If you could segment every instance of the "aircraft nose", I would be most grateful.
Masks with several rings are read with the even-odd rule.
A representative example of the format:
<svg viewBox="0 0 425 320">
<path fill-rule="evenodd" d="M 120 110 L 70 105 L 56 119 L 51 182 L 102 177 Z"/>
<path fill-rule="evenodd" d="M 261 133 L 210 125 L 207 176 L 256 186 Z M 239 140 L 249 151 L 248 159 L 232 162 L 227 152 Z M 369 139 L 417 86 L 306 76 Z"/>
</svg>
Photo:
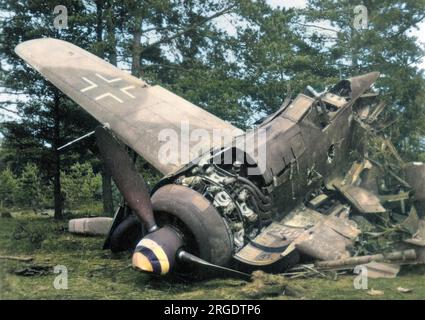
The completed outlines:
<svg viewBox="0 0 425 320">
<path fill-rule="evenodd" d="M 173 269 L 176 259 L 176 253 L 183 245 L 182 237 L 178 233 L 178 232 L 171 227 L 166 226 L 152 233 L 150 233 L 141 240 L 137 245 L 132 258 L 132 263 L 133 267 L 141 271 L 162 275 L 166 274 Z"/>
</svg>

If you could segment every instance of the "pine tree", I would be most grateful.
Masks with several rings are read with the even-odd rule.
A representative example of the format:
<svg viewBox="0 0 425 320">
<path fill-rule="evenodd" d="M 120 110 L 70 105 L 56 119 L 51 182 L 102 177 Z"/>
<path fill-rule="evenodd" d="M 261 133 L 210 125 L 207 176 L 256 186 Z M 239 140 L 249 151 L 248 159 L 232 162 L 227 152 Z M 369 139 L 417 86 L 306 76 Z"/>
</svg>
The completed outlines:
<svg viewBox="0 0 425 320">
<path fill-rule="evenodd" d="M 81 2 L 71 1 L 61 1 L 68 8 L 68 12 L 73 13 L 68 22 L 70 27 L 60 31 L 53 26 L 54 16 L 53 11 L 57 3 L 53 1 L 44 1 L 38 0 L 29 2 L 1 1 L 0 9 L 10 13 L 9 17 L 0 22 L 3 33 L 3 41 L 0 50 L 0 56 L 3 63 L 9 66 L 7 72 L 2 73 L 2 85 L 17 93 L 27 95 L 17 106 L 20 119 L 15 121 L 9 121 L 2 124 L 2 131 L 5 137 L 5 144 L 8 149 L 16 151 L 16 156 L 22 159 L 14 162 L 20 165 L 30 158 L 42 168 L 49 180 L 53 180 L 55 209 L 55 218 L 62 218 L 62 203 L 63 203 L 60 180 L 61 156 L 57 149 L 63 142 L 63 131 L 69 128 L 62 125 L 70 109 L 64 109 L 63 105 L 70 102 L 58 90 L 39 76 L 37 72 L 28 67 L 13 51 L 15 46 L 22 41 L 43 36 L 54 37 L 72 41 L 81 46 L 86 46 L 92 32 L 90 17 L 92 17 Z M 78 21 L 78 26 L 73 23 Z"/>
<path fill-rule="evenodd" d="M 40 207 L 42 192 L 42 185 L 39 170 L 36 165 L 32 164 L 27 164 L 24 169 L 18 181 L 18 189 L 17 196 L 18 202 L 22 207 L 31 208 L 35 210 L 39 209 Z"/>
<path fill-rule="evenodd" d="M 17 178 L 10 169 L 11 168 L 6 168 L 0 172 L 0 208 L 5 207 L 12 207 L 15 203 L 16 197 L 16 193 L 18 189 L 18 182 Z"/>
</svg>

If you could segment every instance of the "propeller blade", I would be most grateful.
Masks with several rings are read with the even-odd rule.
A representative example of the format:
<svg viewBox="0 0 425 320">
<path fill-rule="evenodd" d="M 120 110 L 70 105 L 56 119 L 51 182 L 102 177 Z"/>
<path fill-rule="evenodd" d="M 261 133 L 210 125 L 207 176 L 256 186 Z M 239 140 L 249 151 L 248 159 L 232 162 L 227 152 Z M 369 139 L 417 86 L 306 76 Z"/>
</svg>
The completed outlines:
<svg viewBox="0 0 425 320">
<path fill-rule="evenodd" d="M 212 270 L 220 271 L 224 271 L 224 272 L 239 278 L 241 278 L 247 281 L 251 280 L 251 275 L 249 275 L 249 274 L 232 269 L 213 264 L 206 261 L 186 251 L 182 250 L 181 250 L 177 253 L 177 257 L 180 261 L 194 264 L 208 268 Z"/>
<path fill-rule="evenodd" d="M 98 146 L 103 160 L 107 168 L 110 172 L 119 190 L 127 202 L 129 206 L 146 226 L 149 233 L 158 229 L 154 218 L 152 206 L 148 190 L 143 178 L 137 171 L 133 162 L 130 158 L 123 144 L 119 142 L 105 127 L 98 127 L 95 131 Z"/>
</svg>

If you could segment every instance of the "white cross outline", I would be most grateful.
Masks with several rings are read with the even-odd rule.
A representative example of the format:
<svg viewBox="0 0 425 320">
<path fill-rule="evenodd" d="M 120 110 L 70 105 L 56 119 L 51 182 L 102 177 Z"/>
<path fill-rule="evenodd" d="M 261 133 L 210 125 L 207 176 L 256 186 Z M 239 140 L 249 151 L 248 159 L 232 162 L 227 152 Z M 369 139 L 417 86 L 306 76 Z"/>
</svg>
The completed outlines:
<svg viewBox="0 0 425 320">
<path fill-rule="evenodd" d="M 136 98 L 136 97 L 128 92 L 128 90 L 133 89 L 136 87 L 133 85 L 130 86 L 128 86 L 120 89 L 120 91 L 121 91 L 130 97 L 134 99 Z"/>
<path fill-rule="evenodd" d="M 115 82 L 123 80 L 120 78 L 114 78 L 109 80 L 105 78 L 101 75 L 97 73 L 95 75 L 99 78 L 103 80 L 108 83 L 112 83 Z"/>
<path fill-rule="evenodd" d="M 110 92 L 106 92 L 106 93 L 100 95 L 94 98 L 95 101 L 97 101 L 107 97 L 111 97 L 112 98 L 120 103 L 123 103 L 123 100 L 122 100 Z M 85 77 L 80 77 L 86 82 L 90 85 L 80 90 L 80 92 L 85 92 L 93 89 L 98 87 L 98 85 L 94 82 L 90 80 Z M 136 97 L 127 91 L 135 88 L 134 84 L 129 86 L 118 89 L 122 92 L 128 96 L 133 99 L 136 99 Z M 96 76 L 104 81 L 108 83 L 112 83 L 120 81 L 122 81 L 122 78 L 119 78 L 107 79 L 101 75 L 97 73 L 95 73 Z"/>
<path fill-rule="evenodd" d="M 104 98 L 109 96 L 110 97 L 121 103 L 123 103 L 123 101 L 111 93 L 109 92 L 106 93 L 101 95 L 95 98 L 95 101 L 97 101 Z"/>
<path fill-rule="evenodd" d="M 84 77 L 82 77 L 83 80 L 90 84 L 90 85 L 80 90 L 80 92 L 85 92 L 93 89 L 97 87 L 98 87 L 98 85 L 90 80 Z"/>
</svg>

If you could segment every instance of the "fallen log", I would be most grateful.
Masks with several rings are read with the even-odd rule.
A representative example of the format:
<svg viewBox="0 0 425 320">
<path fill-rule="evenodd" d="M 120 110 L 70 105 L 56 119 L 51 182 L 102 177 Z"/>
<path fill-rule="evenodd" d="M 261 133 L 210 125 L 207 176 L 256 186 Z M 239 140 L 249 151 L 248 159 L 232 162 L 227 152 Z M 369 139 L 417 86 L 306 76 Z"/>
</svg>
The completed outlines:
<svg viewBox="0 0 425 320">
<path fill-rule="evenodd" d="M 25 257 L 9 256 L 0 256 L 0 259 L 3 260 L 12 260 L 25 262 L 29 262 L 33 260 L 33 257 Z"/>
</svg>

